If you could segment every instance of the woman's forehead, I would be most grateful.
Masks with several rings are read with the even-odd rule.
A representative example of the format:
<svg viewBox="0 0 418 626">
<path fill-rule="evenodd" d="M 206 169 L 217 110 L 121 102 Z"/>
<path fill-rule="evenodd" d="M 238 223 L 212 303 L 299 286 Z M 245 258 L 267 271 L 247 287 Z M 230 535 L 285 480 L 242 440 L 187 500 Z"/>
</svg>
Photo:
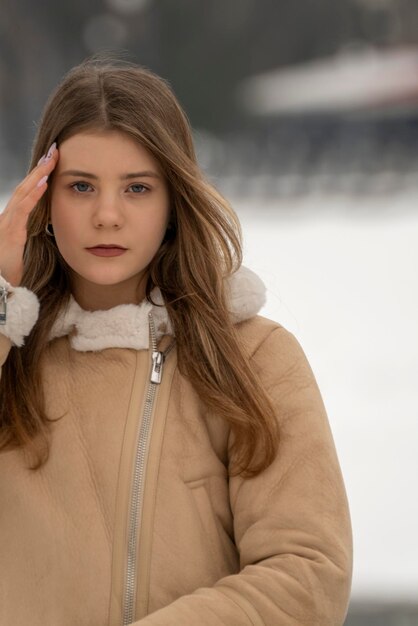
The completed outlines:
<svg viewBox="0 0 418 626">
<path fill-rule="evenodd" d="M 73 169 L 90 171 L 95 170 L 110 170 L 122 177 L 140 171 L 147 171 L 161 176 L 161 171 L 158 162 L 148 149 L 129 135 L 119 130 L 110 130 L 98 131 L 93 130 L 78 132 L 66 139 L 58 146 L 60 152 L 59 171 Z"/>
</svg>

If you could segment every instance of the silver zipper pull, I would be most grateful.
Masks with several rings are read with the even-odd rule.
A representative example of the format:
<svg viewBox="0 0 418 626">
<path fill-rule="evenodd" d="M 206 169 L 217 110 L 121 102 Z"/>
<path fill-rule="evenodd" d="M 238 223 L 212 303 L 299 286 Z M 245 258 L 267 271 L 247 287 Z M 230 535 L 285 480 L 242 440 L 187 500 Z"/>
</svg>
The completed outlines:
<svg viewBox="0 0 418 626">
<path fill-rule="evenodd" d="M 164 357 L 163 353 L 159 351 L 154 351 L 152 354 L 152 363 L 153 361 L 151 375 L 150 381 L 156 384 L 160 384 L 161 382 Z"/>
<path fill-rule="evenodd" d="M 7 298 L 8 292 L 6 288 L 4 287 L 0 287 L 0 325 L 4 325 L 6 324 L 7 314 Z"/>
</svg>

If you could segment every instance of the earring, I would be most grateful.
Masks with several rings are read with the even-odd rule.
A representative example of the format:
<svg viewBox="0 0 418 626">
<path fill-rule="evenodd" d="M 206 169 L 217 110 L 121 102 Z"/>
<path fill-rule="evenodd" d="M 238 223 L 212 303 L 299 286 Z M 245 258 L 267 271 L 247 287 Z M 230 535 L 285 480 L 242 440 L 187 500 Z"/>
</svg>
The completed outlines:
<svg viewBox="0 0 418 626">
<path fill-rule="evenodd" d="M 54 237 L 54 232 L 50 230 L 49 229 L 50 225 L 52 229 L 52 224 L 48 223 L 47 224 L 45 227 L 45 230 L 46 234 L 50 237 Z"/>
</svg>

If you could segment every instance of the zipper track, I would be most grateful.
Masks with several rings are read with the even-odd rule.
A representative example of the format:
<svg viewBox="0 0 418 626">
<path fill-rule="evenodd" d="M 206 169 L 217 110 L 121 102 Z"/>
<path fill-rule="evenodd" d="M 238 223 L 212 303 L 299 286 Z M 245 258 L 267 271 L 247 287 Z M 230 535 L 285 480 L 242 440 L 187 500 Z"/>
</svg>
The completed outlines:
<svg viewBox="0 0 418 626">
<path fill-rule="evenodd" d="M 157 385 L 160 384 L 164 359 L 174 345 L 173 341 L 164 353 L 157 351 L 157 345 L 154 321 L 150 311 L 149 318 L 150 335 L 152 350 L 152 361 L 151 372 L 147 387 L 145 403 L 138 435 L 133 476 L 128 526 L 127 556 L 123 613 L 123 626 L 127 626 L 133 622 L 134 618 L 137 570 L 136 566 L 138 537 L 140 530 L 140 515 L 142 507 L 144 490 L 144 479 L 146 460 L 146 453 L 150 434 L 152 413 L 157 390 Z"/>
<path fill-rule="evenodd" d="M 126 577 L 124 603 L 124 614 L 123 625 L 127 626 L 132 623 L 134 616 L 134 610 L 136 579 L 136 562 L 137 542 L 139 531 L 139 517 L 138 515 L 142 505 L 144 482 L 145 454 L 150 430 L 151 416 L 156 390 L 156 383 L 149 382 L 148 385 L 146 401 L 141 426 L 139 433 L 135 464 L 129 519 L 128 544 L 126 571 Z"/>
</svg>

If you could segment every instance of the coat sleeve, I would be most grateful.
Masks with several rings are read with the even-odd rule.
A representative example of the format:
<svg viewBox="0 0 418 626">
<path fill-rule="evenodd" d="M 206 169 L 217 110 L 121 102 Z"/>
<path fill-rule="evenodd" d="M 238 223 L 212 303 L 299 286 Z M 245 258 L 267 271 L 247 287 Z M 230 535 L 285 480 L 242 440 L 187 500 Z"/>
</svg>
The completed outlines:
<svg viewBox="0 0 418 626">
<path fill-rule="evenodd" d="M 293 335 L 281 327 L 276 327 L 263 342 L 252 357 L 253 364 L 276 409 L 281 438 L 277 456 L 273 464 L 255 478 L 230 477 L 230 501 L 234 519 L 235 540 L 240 556 L 240 573 L 221 578 L 212 588 L 200 588 L 137 622 L 136 626 L 196 625 L 205 626 L 342 626 L 347 610 L 352 576 L 352 535 L 345 489 L 324 405 L 312 371 L 301 347 Z"/>
<path fill-rule="evenodd" d="M 29 335 L 38 318 L 39 312 L 39 301 L 34 293 L 23 287 L 13 287 L 0 275 L 0 288 L 4 288 L 8 291 L 7 298 L 6 321 L 0 325 L 0 367 L 2 367 L 13 345 L 20 347 L 24 344 L 25 337 Z"/>
</svg>

